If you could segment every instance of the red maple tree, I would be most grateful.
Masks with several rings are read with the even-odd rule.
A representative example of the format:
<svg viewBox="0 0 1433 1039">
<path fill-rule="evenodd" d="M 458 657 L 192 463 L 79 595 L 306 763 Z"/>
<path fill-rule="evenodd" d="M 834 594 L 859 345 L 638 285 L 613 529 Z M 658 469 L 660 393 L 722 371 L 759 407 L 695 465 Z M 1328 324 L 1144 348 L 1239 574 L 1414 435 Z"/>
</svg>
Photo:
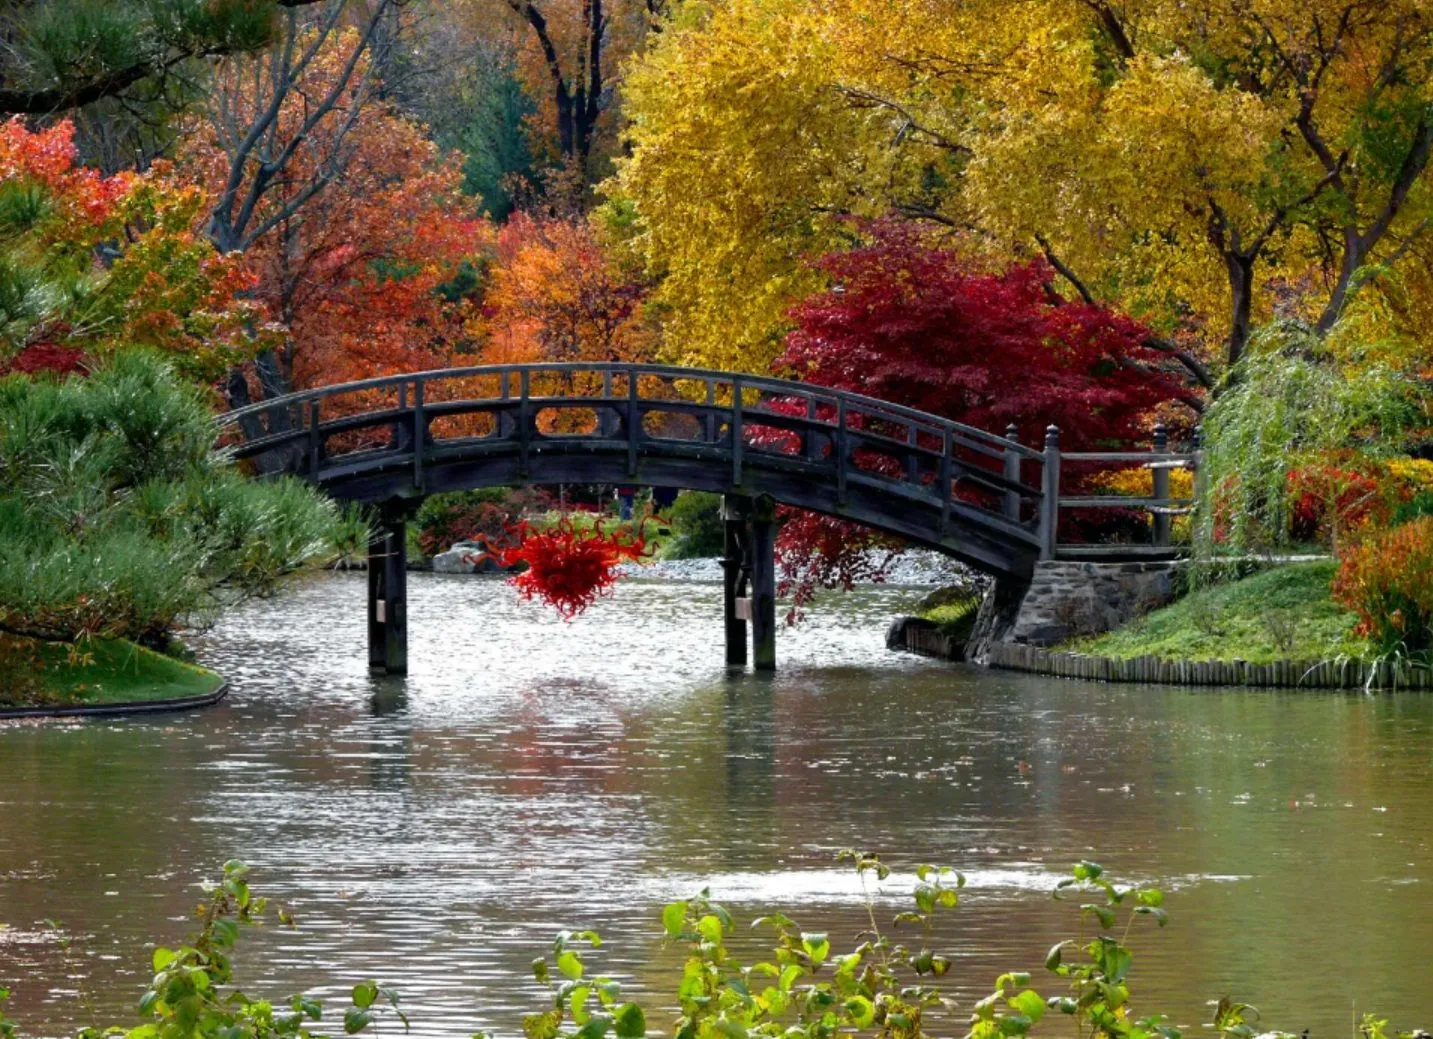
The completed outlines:
<svg viewBox="0 0 1433 1039">
<path fill-rule="evenodd" d="M 1126 444 L 1140 436 L 1154 407 L 1187 394 L 1182 377 L 1167 369 L 1168 357 L 1148 345 L 1152 331 L 1133 319 L 1097 305 L 1063 300 L 1050 287 L 1056 274 L 1043 259 L 993 274 L 975 270 L 957 251 L 930 247 L 919 230 L 902 223 L 882 222 L 869 227 L 870 241 L 852 250 L 829 254 L 818 262 L 834 287 L 803 302 L 792 313 L 797 325 L 778 364 L 804 380 L 873 396 L 1001 434 L 1013 422 L 1024 443 L 1040 443 L 1047 425 L 1059 425 L 1064 448 L 1079 449 Z"/>
<path fill-rule="evenodd" d="M 1119 449 L 1142 437 L 1157 406 L 1190 398 L 1182 376 L 1168 368 L 1168 356 L 1149 345 L 1152 331 L 1134 319 L 1093 304 L 1062 299 L 1052 287 L 1055 273 L 1043 259 L 992 274 L 975 268 L 958 251 L 933 245 L 920 229 L 902 222 L 882 221 L 864 227 L 865 242 L 852 250 L 829 254 L 817 262 L 833 286 L 798 305 L 792 313 L 796 325 L 776 366 L 806 381 L 876 397 L 1001 434 L 1013 423 L 1023 443 L 1039 445 L 1049 424 L 1060 427 L 1062 447 L 1069 450 Z M 849 587 L 856 578 L 882 578 L 886 565 L 870 553 L 883 551 L 888 562 L 897 543 L 833 518 L 789 517 L 777 542 L 785 589 L 801 607 L 818 587 Z"/>
</svg>

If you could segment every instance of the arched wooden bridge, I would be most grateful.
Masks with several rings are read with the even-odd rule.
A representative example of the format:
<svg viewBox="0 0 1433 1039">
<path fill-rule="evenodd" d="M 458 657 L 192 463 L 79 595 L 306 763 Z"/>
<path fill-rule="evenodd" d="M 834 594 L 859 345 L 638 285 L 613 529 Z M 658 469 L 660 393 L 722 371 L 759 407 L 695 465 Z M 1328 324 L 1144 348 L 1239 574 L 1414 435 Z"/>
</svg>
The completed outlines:
<svg viewBox="0 0 1433 1039">
<path fill-rule="evenodd" d="M 432 493 L 492 486 L 571 483 L 637 485 L 714 491 L 728 495 L 728 656 L 745 660 L 745 619 L 753 622 L 757 667 L 772 666 L 774 615 L 771 506 L 777 502 L 842 517 L 936 549 L 1000 577 L 1028 578 L 1037 559 L 1053 555 L 1058 495 L 1058 433 L 1051 427 L 1043 450 L 935 416 L 852 393 L 753 375 L 662 366 L 611 363 L 510 365 L 430 371 L 323 387 L 270 400 L 228 413 L 218 420 L 221 443 L 262 472 L 301 474 L 339 500 L 374 504 L 383 516 L 383 537 L 370 554 L 370 663 L 400 672 L 406 667 L 404 521 L 423 498 Z"/>
</svg>

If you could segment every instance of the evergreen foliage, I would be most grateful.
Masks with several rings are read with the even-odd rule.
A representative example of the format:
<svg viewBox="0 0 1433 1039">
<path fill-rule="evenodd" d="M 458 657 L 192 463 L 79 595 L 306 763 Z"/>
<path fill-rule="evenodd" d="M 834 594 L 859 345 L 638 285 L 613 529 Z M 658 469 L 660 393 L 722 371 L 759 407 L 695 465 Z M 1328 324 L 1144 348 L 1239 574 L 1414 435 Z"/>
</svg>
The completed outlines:
<svg viewBox="0 0 1433 1039">
<path fill-rule="evenodd" d="M 455 134 L 451 143 L 463 152 L 464 193 L 477 197 L 483 212 L 495 220 L 506 220 L 518 206 L 514 183 L 534 180 L 535 170 L 524 127 L 536 110 L 508 62 L 483 71 L 467 113 L 468 118 Z"/>
<path fill-rule="evenodd" d="M 59 383 L 12 376 L 0 381 L 0 630 L 22 636 L 65 642 L 88 636 L 161 643 L 170 629 L 201 623 L 222 602 L 269 592 L 283 575 L 330 552 L 360 544 L 363 527 L 297 481 L 251 482 L 213 452 L 210 413 L 200 393 L 179 380 L 167 364 L 148 354 L 121 354 L 91 376 Z"/>
<path fill-rule="evenodd" d="M 270 41 L 282 7 L 303 6 L 316 0 L 31 0 L 15 5 L 0 25 L 8 45 L 0 51 L 0 112 L 45 116 L 125 93 L 138 84 L 162 77 L 193 57 L 254 51 Z"/>
</svg>

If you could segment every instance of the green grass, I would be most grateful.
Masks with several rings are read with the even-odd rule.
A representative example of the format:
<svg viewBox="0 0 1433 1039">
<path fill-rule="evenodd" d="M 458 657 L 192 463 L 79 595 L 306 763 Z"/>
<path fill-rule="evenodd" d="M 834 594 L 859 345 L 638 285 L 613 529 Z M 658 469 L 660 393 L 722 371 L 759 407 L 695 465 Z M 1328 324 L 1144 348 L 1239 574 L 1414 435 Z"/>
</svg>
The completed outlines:
<svg viewBox="0 0 1433 1039">
<path fill-rule="evenodd" d="M 942 634 L 952 634 L 965 630 L 972 623 L 980 605 L 979 597 L 962 602 L 947 603 L 917 613 L 917 616 L 936 624 Z"/>
<path fill-rule="evenodd" d="M 223 681 L 219 674 L 123 641 L 93 641 L 80 648 L 73 662 L 69 646 L 53 644 L 11 645 L 1 667 L 12 668 L 16 680 L 0 690 L 0 706 L 77 706 L 159 701 L 204 695 L 214 692 Z"/>
<path fill-rule="evenodd" d="M 1360 657 L 1370 654 L 1367 643 L 1352 633 L 1356 618 L 1330 599 L 1329 587 L 1336 565 L 1326 561 L 1279 566 L 1232 582 L 1200 589 L 1168 606 L 1155 611 L 1117 631 L 1073 643 L 1068 648 L 1118 659 L 1149 655 L 1162 658 L 1200 661 L 1241 659 L 1260 664 L 1281 660 L 1322 660 L 1341 656 Z"/>
</svg>

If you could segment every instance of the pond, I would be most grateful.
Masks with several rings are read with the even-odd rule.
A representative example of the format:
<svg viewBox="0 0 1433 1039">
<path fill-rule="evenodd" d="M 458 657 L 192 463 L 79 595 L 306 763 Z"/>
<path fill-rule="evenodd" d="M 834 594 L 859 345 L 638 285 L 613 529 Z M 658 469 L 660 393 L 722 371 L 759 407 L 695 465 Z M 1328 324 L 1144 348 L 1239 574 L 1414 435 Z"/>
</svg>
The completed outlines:
<svg viewBox="0 0 1433 1039">
<path fill-rule="evenodd" d="M 949 863 L 967 873 L 970 892 L 936 937 L 957 959 L 947 982 L 967 1007 L 1003 970 L 1038 969 L 1053 942 L 1091 929 L 1049 890 L 1076 859 L 1095 858 L 1116 874 L 1166 886 L 1171 926 L 1136 931 L 1135 1008 L 1195 1028 L 1224 993 L 1260 1006 L 1267 1026 L 1348 1036 L 1354 1015 L 1375 1008 L 1405 1027 L 1433 1024 L 1426 958 L 1433 930 L 1433 698 L 1114 687 L 1004 675 L 886 652 L 882 629 L 919 592 L 881 587 L 826 601 L 801 628 L 781 632 L 776 676 L 729 675 L 721 664 L 719 587 L 633 581 L 569 625 L 495 580 L 412 575 L 410 676 L 372 677 L 365 666 L 362 575 L 328 574 L 230 615 L 198 644 L 203 659 L 233 679 L 231 699 L 210 711 L 149 718 L 0 728 L 0 947 L 0 982 L 14 989 L 12 1013 L 28 1035 L 69 1034 L 77 1024 L 130 1020 L 155 940 L 174 944 L 188 929 L 200 881 L 231 857 L 253 864 L 255 887 L 293 910 L 297 929 L 264 928 L 240 950 L 245 988 L 278 996 L 305 989 L 333 998 L 371 974 L 398 988 L 420 1036 L 514 1035 L 543 998 L 527 967 L 562 927 L 596 927 L 608 941 L 591 962 L 638 992 L 667 994 L 677 960 L 659 944 L 658 906 L 706 885 L 744 920 L 778 906 L 841 946 L 863 923 L 860 887 L 832 858 L 847 845 L 879 852 L 901 871 L 875 898 L 889 919 L 919 862 Z M 962 1035 L 965 1010 L 936 1024 L 937 1034 Z"/>
</svg>

